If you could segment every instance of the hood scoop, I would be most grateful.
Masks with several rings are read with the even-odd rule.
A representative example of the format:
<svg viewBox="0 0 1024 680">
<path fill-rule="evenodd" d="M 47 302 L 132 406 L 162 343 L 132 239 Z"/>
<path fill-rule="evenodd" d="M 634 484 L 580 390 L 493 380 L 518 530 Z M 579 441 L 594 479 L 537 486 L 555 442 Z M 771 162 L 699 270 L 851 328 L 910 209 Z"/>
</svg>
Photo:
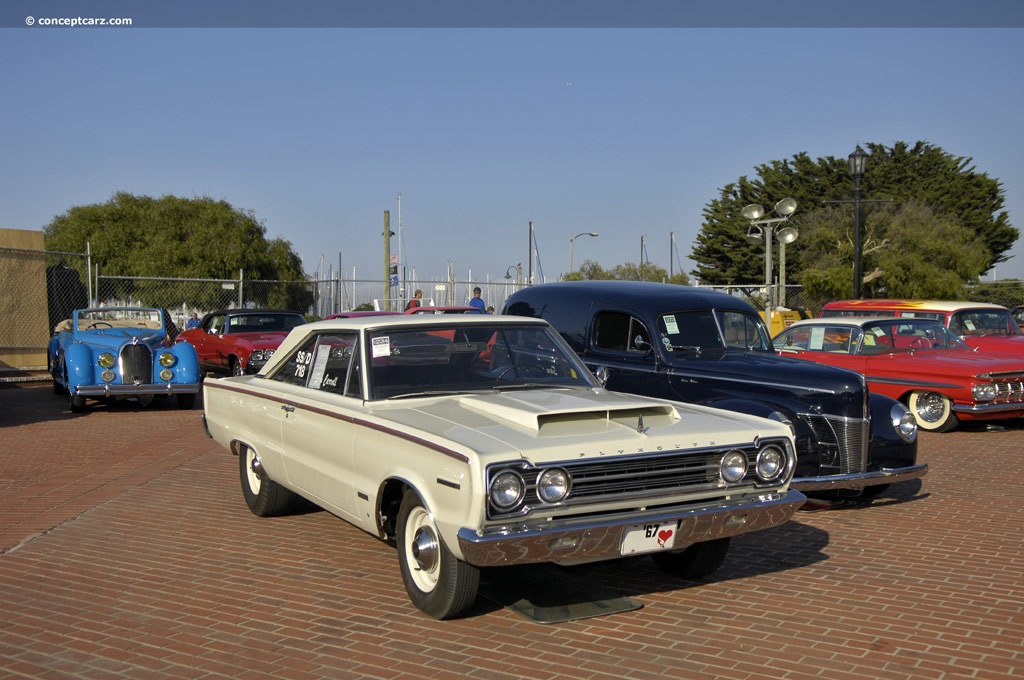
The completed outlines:
<svg viewBox="0 0 1024 680">
<path fill-rule="evenodd" d="M 583 425 L 592 432 L 595 423 L 604 422 L 606 426 L 620 431 L 625 428 L 640 434 L 646 434 L 651 427 L 667 426 L 679 421 L 682 417 L 673 406 L 629 399 L 599 402 L 589 397 L 589 393 L 571 393 L 558 395 L 537 392 L 525 393 L 514 395 L 504 395 L 496 397 L 467 397 L 461 400 L 463 407 L 494 418 L 498 418 L 541 433 L 550 434 L 573 434 Z"/>
</svg>

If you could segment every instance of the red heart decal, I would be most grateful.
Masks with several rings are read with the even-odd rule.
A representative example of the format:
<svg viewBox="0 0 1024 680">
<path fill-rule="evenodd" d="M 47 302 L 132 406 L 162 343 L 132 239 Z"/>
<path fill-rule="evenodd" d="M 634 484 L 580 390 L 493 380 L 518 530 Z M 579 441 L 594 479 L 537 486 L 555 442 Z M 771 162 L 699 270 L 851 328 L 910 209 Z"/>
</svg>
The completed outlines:
<svg viewBox="0 0 1024 680">
<path fill-rule="evenodd" d="M 661 530 L 658 534 L 659 544 L 664 545 L 671 537 L 674 531 L 670 530 Z"/>
</svg>

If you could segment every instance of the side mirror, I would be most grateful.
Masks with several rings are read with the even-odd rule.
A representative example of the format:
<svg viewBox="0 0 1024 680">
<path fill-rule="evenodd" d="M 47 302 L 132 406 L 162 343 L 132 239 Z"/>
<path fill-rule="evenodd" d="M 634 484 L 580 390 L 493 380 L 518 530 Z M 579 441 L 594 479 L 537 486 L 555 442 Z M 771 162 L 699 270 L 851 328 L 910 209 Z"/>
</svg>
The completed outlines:
<svg viewBox="0 0 1024 680">
<path fill-rule="evenodd" d="M 634 337 L 633 342 L 634 348 L 640 350 L 649 351 L 653 349 L 652 345 L 644 339 L 642 335 L 639 334 Z"/>
<path fill-rule="evenodd" d="M 610 376 L 610 369 L 606 366 L 601 366 L 593 373 L 603 388 L 605 386 Z"/>
</svg>

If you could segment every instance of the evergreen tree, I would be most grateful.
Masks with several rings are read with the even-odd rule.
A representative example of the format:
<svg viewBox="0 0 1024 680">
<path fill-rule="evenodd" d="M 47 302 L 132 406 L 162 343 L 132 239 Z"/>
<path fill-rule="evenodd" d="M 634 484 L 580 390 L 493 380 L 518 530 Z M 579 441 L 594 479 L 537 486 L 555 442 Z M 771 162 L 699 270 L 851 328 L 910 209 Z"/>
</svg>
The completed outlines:
<svg viewBox="0 0 1024 680">
<path fill-rule="evenodd" d="M 1005 261 L 1020 232 L 1009 224 L 1000 183 L 971 167 L 971 159 L 953 156 L 923 141 L 911 146 L 901 142 L 890 148 L 880 144 L 866 144 L 870 156 L 862 185 L 863 234 L 874 234 L 874 247 L 867 252 L 862 249 L 862 271 L 867 275 L 874 273 L 872 294 L 884 288 L 891 294 L 904 286 L 894 262 L 903 262 L 904 271 L 910 270 L 909 259 L 926 267 L 917 271 L 925 287 L 934 282 L 932 296 L 952 289 L 947 281 L 951 270 L 960 280 L 955 289 L 974 281 L 995 264 Z M 801 231 L 799 239 L 787 247 L 787 282 L 808 284 L 822 292 L 827 278 L 835 290 L 845 278 L 852 294 L 853 182 L 846 159 L 830 157 L 814 160 L 802 152 L 789 159 L 757 166 L 755 178 L 743 177 L 723 188 L 704 210 L 704 222 L 691 257 L 697 264 L 693 273 L 702 283 L 714 285 L 764 283 L 764 245 L 749 244 L 745 238 L 750 224 L 740 215 L 745 204 L 760 203 L 770 212 L 775 201 L 791 196 L 800 206 L 790 223 Z M 957 226 L 966 230 L 972 245 L 961 266 L 939 272 L 939 262 L 928 253 L 929 246 L 942 245 L 939 232 Z M 903 206 L 912 204 L 906 215 L 926 210 L 939 222 L 891 221 Z M 829 235 L 837 249 L 833 252 L 810 251 L 810 245 L 827 237 L 814 235 L 814 229 L 834 229 Z M 909 237 L 891 238 L 884 229 L 895 224 L 917 228 Z M 822 211 L 831 206 L 827 225 L 821 217 Z M 985 255 L 979 257 L 973 245 L 980 245 Z"/>
</svg>

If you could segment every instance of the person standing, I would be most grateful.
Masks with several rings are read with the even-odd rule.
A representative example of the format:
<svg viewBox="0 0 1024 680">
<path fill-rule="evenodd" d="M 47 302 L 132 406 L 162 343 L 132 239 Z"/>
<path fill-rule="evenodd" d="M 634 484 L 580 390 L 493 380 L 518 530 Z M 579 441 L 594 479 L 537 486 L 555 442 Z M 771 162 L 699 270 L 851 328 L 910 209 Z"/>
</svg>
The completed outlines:
<svg viewBox="0 0 1024 680">
<path fill-rule="evenodd" d="M 473 296 L 469 302 L 469 306 L 478 309 L 482 313 L 486 313 L 486 306 L 481 297 L 482 292 L 480 287 L 475 287 L 473 290 Z"/>
<path fill-rule="evenodd" d="M 406 311 L 422 306 L 422 290 L 416 289 L 414 293 L 414 297 L 409 300 L 406 306 Z"/>
</svg>

